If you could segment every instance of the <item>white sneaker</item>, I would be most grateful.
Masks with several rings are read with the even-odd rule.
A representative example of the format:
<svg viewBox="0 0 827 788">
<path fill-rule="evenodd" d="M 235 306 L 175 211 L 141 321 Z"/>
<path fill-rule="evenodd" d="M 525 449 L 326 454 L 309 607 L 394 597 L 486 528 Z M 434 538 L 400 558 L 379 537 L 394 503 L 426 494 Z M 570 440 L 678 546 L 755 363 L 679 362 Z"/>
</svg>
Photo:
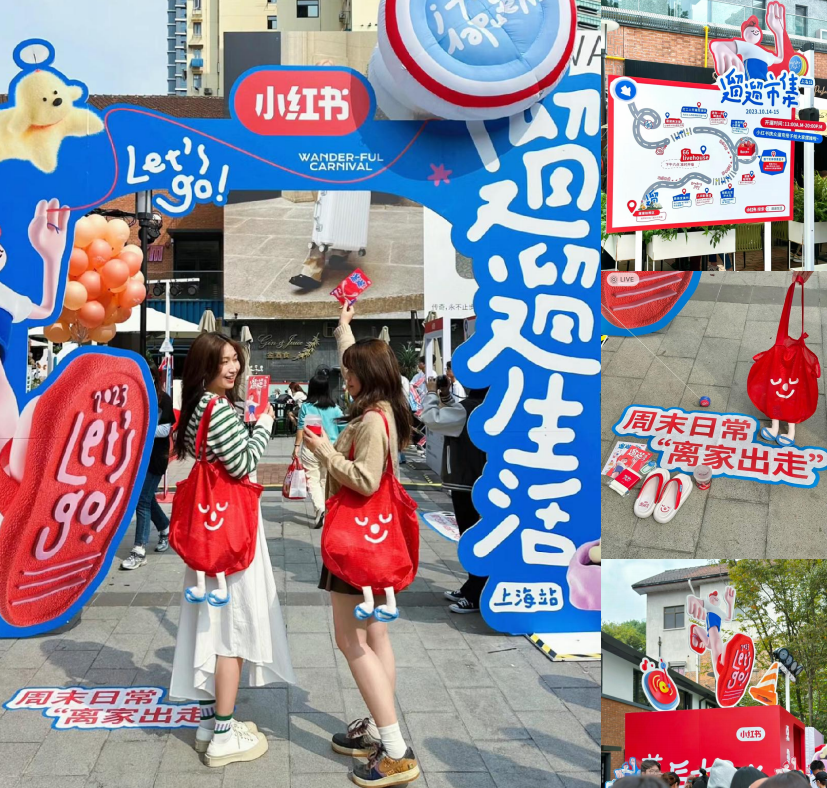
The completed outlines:
<svg viewBox="0 0 827 788">
<path fill-rule="evenodd" d="M 145 547 L 141 546 L 134 546 L 130 554 L 121 564 L 120 568 L 123 570 L 134 570 L 147 563 Z"/>
<path fill-rule="evenodd" d="M 222 767 L 234 762 L 245 762 L 254 760 L 265 754 L 269 747 L 267 740 L 263 733 L 250 731 L 244 724 L 233 725 L 229 734 L 222 734 L 213 737 L 205 754 L 205 765 L 209 767 Z"/>
<path fill-rule="evenodd" d="M 202 754 L 206 752 L 213 737 L 214 729 L 199 726 L 196 730 L 195 744 L 194 747 L 197 753 Z M 247 730 L 255 735 L 258 731 L 256 724 L 252 722 L 242 722 L 234 719 L 232 722 L 233 727 L 238 726 L 244 726 Z"/>
</svg>

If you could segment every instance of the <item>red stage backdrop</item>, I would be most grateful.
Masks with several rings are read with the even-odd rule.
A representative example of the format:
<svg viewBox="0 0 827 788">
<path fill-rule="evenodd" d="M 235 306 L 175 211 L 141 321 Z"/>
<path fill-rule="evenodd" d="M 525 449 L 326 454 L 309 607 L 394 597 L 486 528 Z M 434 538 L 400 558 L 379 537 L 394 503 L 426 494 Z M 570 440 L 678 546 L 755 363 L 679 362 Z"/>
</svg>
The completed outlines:
<svg viewBox="0 0 827 788">
<path fill-rule="evenodd" d="M 635 756 L 639 764 L 645 758 L 656 758 L 664 772 L 673 771 L 681 777 L 681 784 L 702 767 L 708 769 L 716 758 L 730 760 L 738 767 L 752 764 L 771 776 L 786 763 L 801 769 L 805 762 L 805 725 L 780 706 L 763 706 L 662 712 L 647 712 L 627 714 L 625 720 L 625 760 Z"/>
</svg>

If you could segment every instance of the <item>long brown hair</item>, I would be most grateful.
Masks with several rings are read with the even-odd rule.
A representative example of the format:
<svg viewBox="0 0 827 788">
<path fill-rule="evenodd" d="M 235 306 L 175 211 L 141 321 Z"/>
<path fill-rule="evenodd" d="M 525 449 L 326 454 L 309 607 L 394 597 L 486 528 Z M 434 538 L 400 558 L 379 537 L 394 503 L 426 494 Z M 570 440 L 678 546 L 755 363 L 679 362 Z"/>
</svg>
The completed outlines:
<svg viewBox="0 0 827 788">
<path fill-rule="evenodd" d="M 222 352 L 226 344 L 231 345 L 237 354 L 240 366 L 235 385 L 225 396 L 233 403 L 237 402 L 240 398 L 239 388 L 245 371 L 245 360 L 242 346 L 227 336 L 216 332 L 201 333 L 193 343 L 185 359 L 182 377 L 182 406 L 177 428 L 174 435 L 175 453 L 179 460 L 187 457 L 186 436 L 187 426 L 206 390 L 206 386 L 217 376 L 220 368 Z"/>
<path fill-rule="evenodd" d="M 410 441 L 412 424 L 411 410 L 402 390 L 400 369 L 395 355 L 388 344 L 381 339 L 359 339 L 344 352 L 342 360 L 344 366 L 358 378 L 361 384 L 360 394 L 353 400 L 345 420 L 349 422 L 362 416 L 367 410 L 374 409 L 382 401 L 388 402 L 391 407 L 397 431 L 399 450 L 404 449 Z"/>
</svg>

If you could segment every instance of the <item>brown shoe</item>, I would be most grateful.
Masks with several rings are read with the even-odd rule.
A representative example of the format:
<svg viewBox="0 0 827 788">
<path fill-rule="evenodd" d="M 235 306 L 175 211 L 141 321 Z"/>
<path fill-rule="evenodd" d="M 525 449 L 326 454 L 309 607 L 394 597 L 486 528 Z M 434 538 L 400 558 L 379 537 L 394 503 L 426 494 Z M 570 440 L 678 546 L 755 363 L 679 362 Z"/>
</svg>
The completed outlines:
<svg viewBox="0 0 827 788">
<path fill-rule="evenodd" d="M 349 775 L 352 782 L 364 788 L 372 788 L 376 786 L 392 786 L 405 784 L 415 781 L 420 775 L 420 770 L 415 756 L 410 746 L 401 759 L 391 759 L 380 745 L 366 764 L 357 764 Z"/>
</svg>

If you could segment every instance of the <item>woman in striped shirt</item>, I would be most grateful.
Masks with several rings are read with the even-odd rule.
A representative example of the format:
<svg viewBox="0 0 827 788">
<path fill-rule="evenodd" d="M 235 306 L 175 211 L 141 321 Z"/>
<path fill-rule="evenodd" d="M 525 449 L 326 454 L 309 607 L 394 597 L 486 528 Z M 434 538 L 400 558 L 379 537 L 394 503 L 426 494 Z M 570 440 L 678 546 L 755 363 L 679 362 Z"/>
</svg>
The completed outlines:
<svg viewBox="0 0 827 788">
<path fill-rule="evenodd" d="M 261 514 L 259 509 L 256 555 L 248 568 L 226 578 L 229 601 L 224 607 L 182 601 L 171 682 L 170 697 L 200 701 L 202 719 L 196 734 L 195 750 L 204 753 L 206 766 L 219 767 L 233 762 L 255 760 L 268 750 L 267 740 L 254 724 L 232 720 L 243 660 L 249 662 L 250 686 L 261 686 L 277 682 L 295 683 L 284 625 L 278 599 Z M 184 365 L 182 388 L 182 408 L 174 441 L 178 458 L 193 456 L 197 431 L 209 401 L 218 395 L 223 398 L 214 406 L 207 432 L 207 460 L 222 463 L 230 475 L 238 479 L 251 475 L 254 481 L 256 467 L 266 448 L 273 425 L 273 407 L 269 407 L 250 434 L 232 404 L 240 399 L 238 389 L 244 373 L 244 360 L 241 345 L 218 333 L 203 333 L 194 341 Z M 196 573 L 187 567 L 184 579 L 184 589 L 195 585 Z"/>
</svg>

